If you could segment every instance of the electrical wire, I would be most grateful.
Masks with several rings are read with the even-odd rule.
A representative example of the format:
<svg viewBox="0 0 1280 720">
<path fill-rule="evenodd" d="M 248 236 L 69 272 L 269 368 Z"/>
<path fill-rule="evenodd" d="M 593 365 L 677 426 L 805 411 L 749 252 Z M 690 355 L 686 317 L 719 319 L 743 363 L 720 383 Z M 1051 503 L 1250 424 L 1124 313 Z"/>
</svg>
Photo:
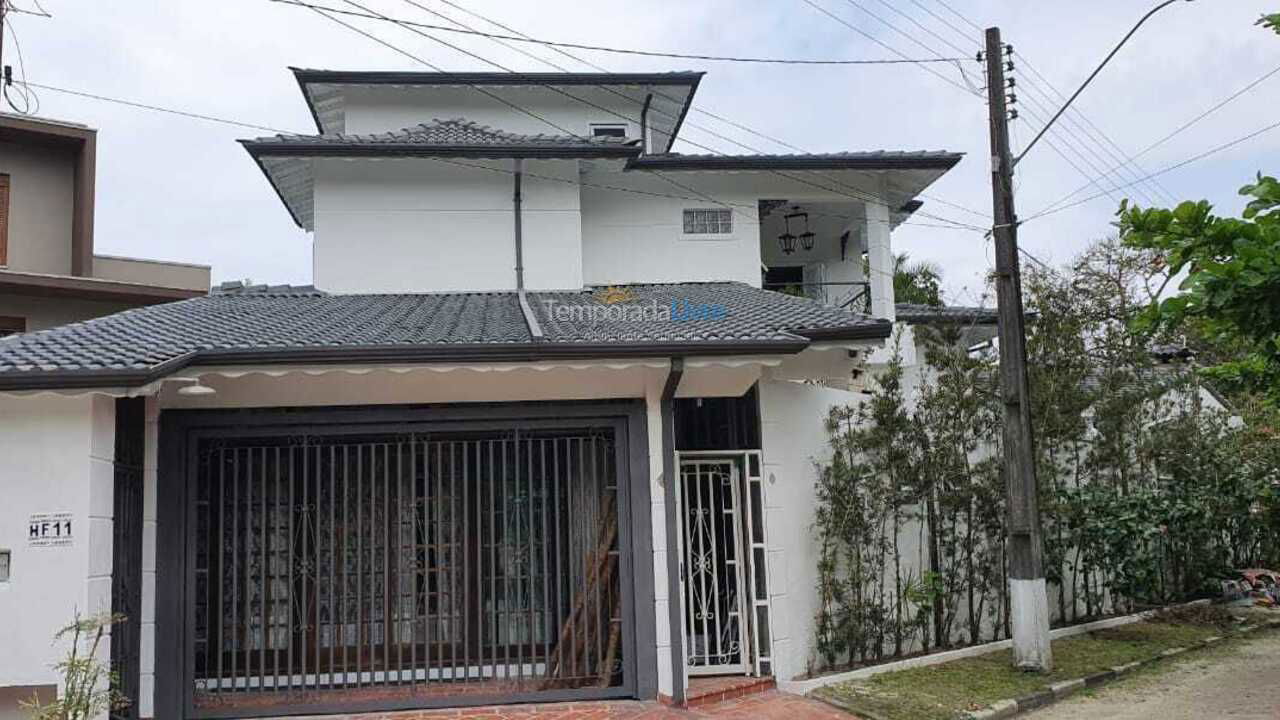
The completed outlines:
<svg viewBox="0 0 1280 720">
<path fill-rule="evenodd" d="M 1052 131 L 1062 144 L 1074 153 L 1076 157 L 1086 164 L 1094 176 L 1109 183 L 1113 190 L 1137 176 L 1127 177 L 1116 171 L 1109 174 L 1106 170 L 1108 161 L 1098 149 L 1096 144 L 1076 131 L 1073 120 L 1068 116 L 1064 116 L 1060 124 L 1053 127 Z M 1033 106 L 1036 111 L 1031 115 L 1041 124 L 1052 112 L 1051 101 L 1047 101 L 1043 104 L 1031 94 L 1023 93 L 1022 99 L 1030 102 L 1031 106 L 1023 106 L 1028 109 Z M 1135 188 L 1142 193 L 1144 199 L 1151 200 L 1151 195 L 1140 185 Z M 1089 180 L 1090 175 L 1086 173 L 1084 177 Z"/>
<path fill-rule="evenodd" d="M 1164 8 L 1179 0 L 1165 0 L 1146 13 L 1111 50 L 1085 80 L 1066 101 L 1048 122 L 1036 137 L 1032 139 L 1021 155 L 1017 156 L 1012 160 L 1014 165 L 1018 164 L 1034 147 L 1044 134 L 1084 91 L 1142 26 L 1153 16 Z"/>
<path fill-rule="evenodd" d="M 1055 153 L 1065 161 L 1083 177 L 1091 181 L 1094 186 L 1103 193 L 1114 200 L 1118 199 L 1112 194 L 1118 191 L 1119 185 L 1112 180 L 1109 188 L 1104 186 L 1101 181 L 1107 178 L 1101 178 L 1082 168 L 1070 157 L 1051 139 L 1046 136 L 1045 141 Z M 1041 115 L 1029 106 L 1023 105 L 1023 113 L 1029 116 L 1042 125 L 1045 121 L 1045 116 Z M 1096 167 L 1073 146 L 1068 144 L 1068 148 L 1074 153 L 1076 158 L 1090 165 L 1091 169 L 1096 173 Z M 1060 137 L 1055 133 L 1054 137 Z"/>
<path fill-rule="evenodd" d="M 1246 135 L 1235 139 L 1152 173 L 1143 179 L 1163 175 L 1245 142 L 1253 138 L 1280 127 L 1280 122 L 1276 122 Z M 1074 207 L 1100 198 L 1102 195 L 1090 196 L 1069 204 L 1039 212 L 1021 221 L 1024 223 Z"/>
<path fill-rule="evenodd" d="M 1127 154 L 1125 150 L 1086 115 L 1083 110 L 1075 105 L 1065 117 L 1070 122 L 1073 114 L 1077 120 L 1076 125 L 1087 135 L 1100 142 L 1103 149 L 1111 158 L 1135 177 L 1148 171 L 1137 163 L 1134 156 Z M 1063 102 L 1067 98 L 1048 78 L 1036 68 L 1024 54 L 1015 52 L 1021 63 L 1026 65 L 1027 69 L 1057 97 L 1057 102 Z M 1152 190 L 1170 200 L 1173 196 L 1156 180 L 1151 184 Z M 1041 93 L 1052 103 L 1053 101 L 1046 92 L 1034 83 L 1030 83 L 1035 90 Z M 1024 74 L 1023 81 L 1030 80 Z M 1081 122 L 1088 127 L 1081 128 Z M 1091 128 L 1093 133 L 1088 132 Z"/>
<path fill-rule="evenodd" d="M 742 124 L 706 109 L 694 106 L 692 112 L 707 116 L 740 130 L 793 151 L 803 153 L 808 152 L 800 147 Z M 477 20 L 487 23 L 508 33 L 528 39 L 530 36 L 510 26 L 466 8 L 451 0 L 439 0 L 444 4 Z M 918 196 L 962 211 L 988 221 L 991 219 L 987 214 L 921 191 Z M 608 69 L 557 47 L 552 46 L 551 50 L 563 56 L 601 72 L 609 72 Z M 717 136 L 711 129 L 687 120 L 684 125 Z M 718 136 L 734 144 L 756 153 L 762 153 L 763 151 L 743 143 Z M 678 105 L 683 102 L 658 91 L 654 94 Z M 562 70 L 562 66 L 541 58 L 541 62 Z M 435 11 L 428 11 L 434 15 L 448 19 L 452 22 L 458 22 Z M 530 53 L 523 53 L 527 56 L 538 58 Z"/>
<path fill-rule="evenodd" d="M 913 59 L 814 59 L 750 57 L 628 49 L 604 46 L 552 41 L 523 36 L 489 33 L 472 29 L 464 29 L 400 19 L 394 19 L 399 24 L 433 30 L 477 36 L 497 40 L 536 44 L 551 47 L 638 56 L 734 63 L 845 66 L 910 64 L 917 63 L 949 63 L 968 58 L 966 56 Z M 295 0 L 269 0 L 273 2 L 369 19 L 390 20 L 379 15 L 352 11 Z"/>
<path fill-rule="evenodd" d="M 933 37 L 959 54 L 959 59 L 970 59 L 973 55 L 974 50 L 978 49 L 978 45 L 972 50 L 967 50 L 960 47 L 946 38 L 924 25 L 914 18 L 888 2 L 888 0 L 876 0 L 891 11 L 900 16 L 919 29 Z"/>
<path fill-rule="evenodd" d="M 1268 79 L 1280 72 L 1280 67 L 1276 67 L 1262 75 L 1231 95 L 1215 104 L 1156 141 L 1150 144 L 1131 157 L 1136 158 L 1141 157 L 1179 135 L 1236 99 L 1246 94 Z M 1049 204 L 1045 209 L 1051 209 L 1074 197 L 1088 188 L 1089 184 L 1087 183 Z"/>
<path fill-rule="evenodd" d="M 966 16 L 958 12 L 944 0 L 935 0 L 940 5 L 967 24 L 980 33 L 984 32 L 983 28 L 979 25 L 971 20 Z"/>
<path fill-rule="evenodd" d="M 1098 161 L 1098 165 L 1089 162 L 1090 169 L 1100 177 L 1108 179 L 1114 184 L 1123 183 L 1140 177 L 1141 173 L 1130 171 L 1127 175 L 1121 170 L 1130 170 L 1128 163 L 1102 144 L 1071 114 L 1066 114 L 1061 119 L 1061 123 L 1053 128 L 1053 132 L 1071 138 L 1090 157 Z M 1021 97 L 1031 102 L 1047 116 L 1052 112 L 1051 108 L 1055 101 L 1042 89 L 1030 82 L 1025 82 L 1018 87 L 1024 91 Z M 1147 200 L 1153 200 L 1152 192 L 1159 196 L 1161 192 L 1149 181 L 1137 188 Z M 1028 90 L 1034 91 L 1035 95 L 1031 94 Z"/>
<path fill-rule="evenodd" d="M 32 82 L 23 81 L 24 85 L 48 91 L 55 92 L 143 109 L 207 121 L 282 134 L 294 134 L 290 132 L 267 126 L 198 113 L 174 109 L 82 91 L 63 88 Z"/>
<path fill-rule="evenodd" d="M 773 169 L 770 173 L 813 187 L 829 192 L 880 205 L 888 205 L 883 201 L 866 192 L 847 186 L 842 186 L 852 192 L 845 192 L 784 173 Z M 357 28 L 329 14 L 323 10 L 313 9 L 313 11 L 341 25 L 357 32 L 422 63 L 440 72 L 439 68 L 392 44 Z M 464 50 L 432 36 L 418 28 L 402 25 L 406 29 L 445 45 L 460 52 L 504 70 L 512 72 L 509 68 L 470 51 Z M 618 113 L 610 109 L 576 96 L 552 85 L 546 83 L 545 87 L 559 94 L 630 122 L 636 122 L 636 119 Z M 919 213 L 938 221 L 972 229 L 979 229 L 973 226 L 929 213 Z M 685 139 L 686 142 L 716 154 L 723 154 L 714 149 Z M 344 0 L 348 4 L 366 11 L 370 10 L 354 0 Z M 569 135 L 575 135 L 556 124 L 544 121 Z M 503 99 L 504 103 L 514 108 L 523 109 Z M 397 25 L 394 19 L 386 18 Z"/>
<path fill-rule="evenodd" d="M 930 9 L 918 0 L 909 0 L 916 6 L 943 25 L 954 31 L 959 36 L 968 41 L 972 39 L 968 33 L 960 29 L 953 23 L 947 20 Z M 979 27 L 979 42 L 982 40 L 982 33 Z M 979 45 L 985 44 L 980 42 Z"/>
<path fill-rule="evenodd" d="M 14 111 L 22 115 L 33 115 L 39 113 L 40 105 L 39 97 L 26 86 L 27 72 L 25 66 L 25 62 L 19 38 L 13 22 L 11 21 L 5 24 L 5 28 L 9 31 L 18 59 L 19 74 L 21 82 L 21 88 L 14 93 L 20 96 L 22 101 L 22 108 L 17 104 L 11 96 L 11 86 L 6 83 L 0 89 L 0 94 Z"/>
<path fill-rule="evenodd" d="M 817 4 L 812 0 L 800 0 L 829 18 L 846 27 L 905 60 L 910 60 L 904 53 L 882 41 L 873 35 Z M 949 78 L 928 65 L 919 63 L 920 67 L 947 83 L 970 95 L 974 94 L 970 88 Z"/>
<path fill-rule="evenodd" d="M 272 132 L 286 135 L 295 133 L 259 124 L 219 117 L 161 106 L 35 83 L 24 83 L 41 89 L 69 94 L 80 97 L 124 105 L 130 107 L 205 121 Z M 620 192 L 646 196 L 689 201 L 706 200 L 707 196 L 697 197 L 660 193 L 632 188 L 601 184 L 572 179 L 532 173 L 526 170 L 523 175 L 532 178 L 613 192 Z M 875 218 L 847 216 L 836 216 L 844 219 L 926 227 L 973 232 L 973 228 L 961 227 L 951 224 L 937 224 L 906 221 L 895 223 Z M 513 170 L 469 163 L 443 158 L 429 158 L 438 162 L 499 173 L 514 174 Z M 740 203 L 731 205 L 740 208 L 754 208 L 755 206 Z"/>
</svg>

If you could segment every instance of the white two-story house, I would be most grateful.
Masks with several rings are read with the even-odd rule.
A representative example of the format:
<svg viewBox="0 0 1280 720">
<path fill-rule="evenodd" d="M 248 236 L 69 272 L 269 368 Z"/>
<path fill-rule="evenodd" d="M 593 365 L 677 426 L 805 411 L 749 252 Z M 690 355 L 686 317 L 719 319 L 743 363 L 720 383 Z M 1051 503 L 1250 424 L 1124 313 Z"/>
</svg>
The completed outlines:
<svg viewBox="0 0 1280 720">
<path fill-rule="evenodd" d="M 732 674 L 787 679 L 804 672 L 811 653 L 816 571 L 812 534 L 814 459 L 824 452 L 826 408 L 855 399 L 849 379 L 891 333 L 894 319 L 891 232 L 920 205 L 916 196 L 961 159 L 952 153 L 882 151 L 770 156 L 681 155 L 671 151 L 702 74 L 490 74 L 293 70 L 318 133 L 244 140 L 243 145 L 297 224 L 313 234 L 313 287 L 235 290 L 0 341 L 0 545 L 8 562 L 0 594 L 0 626 L 0 686 L 56 685 L 50 634 L 74 614 L 114 608 L 129 617 L 113 630 L 112 651 L 137 718 L 227 718 L 607 698 L 686 700 L 692 677 Z M 66 521 L 64 541 L 47 543 L 41 519 Z"/>
</svg>

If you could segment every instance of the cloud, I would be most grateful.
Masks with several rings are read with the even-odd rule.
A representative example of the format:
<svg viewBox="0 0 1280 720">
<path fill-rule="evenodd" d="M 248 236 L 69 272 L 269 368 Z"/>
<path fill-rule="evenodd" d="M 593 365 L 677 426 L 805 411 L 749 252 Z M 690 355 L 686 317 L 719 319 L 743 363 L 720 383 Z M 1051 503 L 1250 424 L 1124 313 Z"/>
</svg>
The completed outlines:
<svg viewBox="0 0 1280 720">
<path fill-rule="evenodd" d="M 359 69 L 420 69 L 416 63 L 300 8 L 256 0 L 95 3 L 43 0 L 54 19 L 9 16 L 22 41 L 28 74 L 36 82 L 175 107 L 306 133 L 314 127 L 287 65 Z M 310 280 L 310 237 L 295 227 L 254 164 L 233 141 L 260 133 L 42 91 L 42 115 L 87 123 L 99 129 L 97 240 L 101 252 L 210 263 L 217 279 L 251 278 L 260 282 L 305 282 Z M 928 192 L 985 213 L 990 205 L 985 104 L 915 66 L 841 67 L 774 67 L 625 57 L 575 52 L 611 70 L 707 69 L 697 105 L 808 150 L 945 149 L 967 152 L 966 160 Z M 1271 3 L 1250 1 L 1178 3 L 1152 19 L 1080 100 L 1080 109 L 1126 152 L 1133 153 L 1276 65 L 1280 40 L 1251 24 Z M 588 5 L 562 0 L 516 3 L 500 0 L 453 0 L 534 36 L 585 43 L 689 51 L 808 57 L 892 57 L 886 50 L 797 0 L 602 0 Z M 952 0 L 952 5 L 979 23 L 1000 22 L 1007 40 L 1061 91 L 1070 92 L 1151 4 L 1149 0 L 1079 0 L 1070 3 Z M 1275 172 L 1280 156 L 1280 131 L 1159 179 L 1178 198 L 1208 198 L 1229 214 L 1243 206 L 1234 190 L 1258 170 Z M 1280 83 L 1280 75 L 1140 161 L 1149 172 L 1261 127 L 1273 119 Z M 945 267 L 947 292 L 957 299 L 980 287 L 991 258 L 981 235 L 905 225 L 895 235 L 895 247 Z M 1067 261 L 1091 239 L 1109 233 L 1114 202 L 1098 201 L 1024 225 L 1020 240 L 1028 250 L 1048 260 Z M 1025 218 L 1083 183 L 1082 175 L 1043 144 L 1018 169 L 1018 208 Z M 449 70 L 492 68 L 403 30 L 364 23 L 371 31 Z M 814 0 L 912 57 L 927 50 L 845 0 Z M 963 34 L 910 5 L 890 1 L 897 10 L 975 53 L 981 38 L 933 0 L 921 0 Z M 451 37 L 449 41 L 519 70 L 552 69 L 484 39 Z M 955 53 L 877 0 L 857 2 L 929 47 Z M 769 152 L 787 150 L 696 112 L 688 120 Z M 441 21 L 402 0 L 367 0 L 377 11 L 425 22 Z M 959 220 L 979 219 L 926 198 L 925 210 Z M 727 150 L 742 150 L 689 126 L 688 138 Z M 467 22 L 481 24 L 435 0 L 414 1 Z M 530 51 L 574 70 L 586 67 L 539 47 Z M 1021 143 L 1029 140 L 1034 124 L 1025 110 L 1015 132 Z M 1018 81 L 1043 85 L 1020 66 Z"/>
</svg>

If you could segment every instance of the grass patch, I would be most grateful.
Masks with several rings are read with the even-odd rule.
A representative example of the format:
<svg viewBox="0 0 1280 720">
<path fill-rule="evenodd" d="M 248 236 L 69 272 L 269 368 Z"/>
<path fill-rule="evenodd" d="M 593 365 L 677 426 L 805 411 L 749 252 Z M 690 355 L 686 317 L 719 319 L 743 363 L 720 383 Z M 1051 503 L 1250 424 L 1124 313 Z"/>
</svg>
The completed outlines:
<svg viewBox="0 0 1280 720">
<path fill-rule="evenodd" d="M 1216 626 L 1176 622 L 1166 619 L 1162 622 L 1143 622 L 1053 641 L 1054 669 L 1051 673 L 1025 673 L 1012 668 L 1012 651 L 1005 650 L 933 666 L 884 673 L 868 679 L 828 686 L 818 692 L 873 718 L 888 720 L 949 720 L 961 712 L 985 707 L 998 700 L 1025 695 L 1057 682 L 1079 678 L 1123 664 L 1148 658 L 1170 648 L 1184 646 L 1221 632 Z"/>
</svg>

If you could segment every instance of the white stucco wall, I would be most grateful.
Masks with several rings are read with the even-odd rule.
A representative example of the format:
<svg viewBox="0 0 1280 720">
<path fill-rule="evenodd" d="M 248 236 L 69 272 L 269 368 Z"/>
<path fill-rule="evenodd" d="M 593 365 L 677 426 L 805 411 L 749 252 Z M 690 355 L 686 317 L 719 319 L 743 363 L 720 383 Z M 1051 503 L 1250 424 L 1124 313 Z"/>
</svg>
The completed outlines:
<svg viewBox="0 0 1280 720">
<path fill-rule="evenodd" d="M 53 684 L 59 677 L 51 666 L 62 658 L 66 644 L 52 644 L 54 632 L 73 621 L 77 610 L 83 617 L 110 610 L 111 599 L 114 431 L 114 401 L 106 397 L 0 396 L 0 493 L 0 547 L 12 552 L 11 578 L 0 586 L 0 686 Z M 28 542 L 29 517 L 42 512 L 71 512 L 73 543 L 64 546 L 31 547 Z M 99 649 L 103 658 L 109 658 L 109 642 Z"/>
<path fill-rule="evenodd" d="M 813 530 L 816 474 L 815 462 L 828 462 L 831 453 L 824 424 L 828 409 L 834 405 L 857 404 L 861 396 L 855 393 L 788 381 L 764 380 L 759 385 L 769 553 L 769 579 L 773 616 L 775 676 L 780 679 L 790 679 L 805 672 L 812 654 L 814 618 L 817 610 L 817 547 Z"/>
<path fill-rule="evenodd" d="M 10 174 L 10 216 L 8 234 L 8 269 L 55 274 L 70 274 L 74 193 L 75 156 L 71 151 L 5 142 L 0 142 L 0 174 Z"/>
<path fill-rule="evenodd" d="M 589 134 L 591 124 L 627 124 L 627 137 L 639 138 L 641 113 L 647 91 L 636 88 L 613 88 L 574 87 L 561 90 L 583 101 L 581 102 L 542 86 L 485 87 L 487 95 L 467 86 L 449 87 L 405 87 L 349 86 L 344 89 L 345 133 L 370 133 L 394 131 L 435 120 L 462 118 L 508 132 L 528 134 Z M 654 121 L 657 127 L 670 127 L 675 118 L 654 115 Z M 661 111 L 675 115 L 668 102 L 654 101 Z M 669 87 L 664 92 L 678 98 L 685 91 Z M 667 135 L 655 132 L 655 142 L 665 146 Z M 513 110 L 513 104 L 529 112 Z"/>
<path fill-rule="evenodd" d="M 504 290 L 516 288 L 512 161 L 458 160 L 470 167 L 435 159 L 368 160 L 318 159 L 315 163 L 314 283 L 323 290 L 342 293 Z M 581 288 L 581 229 L 576 162 L 565 161 L 526 161 L 522 191 L 525 282 L 528 289 Z"/>
</svg>

